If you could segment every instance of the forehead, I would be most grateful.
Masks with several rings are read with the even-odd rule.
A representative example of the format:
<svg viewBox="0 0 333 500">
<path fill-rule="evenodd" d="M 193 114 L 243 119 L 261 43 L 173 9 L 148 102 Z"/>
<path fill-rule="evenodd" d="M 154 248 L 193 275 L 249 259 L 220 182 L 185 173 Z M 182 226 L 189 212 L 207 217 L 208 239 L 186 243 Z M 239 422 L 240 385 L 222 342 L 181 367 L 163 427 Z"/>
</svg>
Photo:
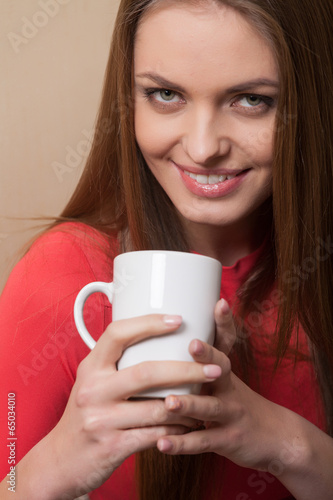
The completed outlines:
<svg viewBox="0 0 333 500">
<path fill-rule="evenodd" d="M 134 51 L 135 70 L 162 72 L 164 77 L 182 78 L 186 76 L 194 79 L 199 76 L 202 82 L 206 74 L 207 82 L 215 77 L 220 78 L 222 73 L 237 74 L 245 79 L 254 77 L 264 77 L 268 74 L 276 76 L 277 70 L 274 55 L 268 43 L 258 31 L 251 25 L 247 19 L 233 8 L 212 1 L 202 2 L 179 2 L 168 1 L 159 2 L 144 15 L 139 24 L 136 36 Z"/>
</svg>

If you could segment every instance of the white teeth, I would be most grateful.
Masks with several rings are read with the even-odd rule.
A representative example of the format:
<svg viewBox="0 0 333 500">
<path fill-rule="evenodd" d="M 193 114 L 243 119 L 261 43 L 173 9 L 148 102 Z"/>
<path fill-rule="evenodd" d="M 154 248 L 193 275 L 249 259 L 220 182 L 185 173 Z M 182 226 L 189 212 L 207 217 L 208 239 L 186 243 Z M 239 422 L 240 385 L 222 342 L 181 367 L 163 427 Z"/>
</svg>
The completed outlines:
<svg viewBox="0 0 333 500">
<path fill-rule="evenodd" d="M 210 175 L 208 176 L 209 184 L 218 184 L 216 183 L 221 182 L 220 177 L 224 177 L 222 176 L 214 175 Z"/>
<path fill-rule="evenodd" d="M 208 182 L 208 176 L 206 175 L 197 175 L 196 177 L 196 181 L 201 184 L 207 184 Z"/>
<path fill-rule="evenodd" d="M 197 175 L 192 173 L 185 170 L 184 173 L 191 178 L 197 181 L 198 183 L 203 184 L 211 184 L 211 185 L 223 182 L 226 180 L 234 179 L 235 175 L 212 175 L 214 174 L 208 175 L 201 175 L 203 174 Z"/>
</svg>

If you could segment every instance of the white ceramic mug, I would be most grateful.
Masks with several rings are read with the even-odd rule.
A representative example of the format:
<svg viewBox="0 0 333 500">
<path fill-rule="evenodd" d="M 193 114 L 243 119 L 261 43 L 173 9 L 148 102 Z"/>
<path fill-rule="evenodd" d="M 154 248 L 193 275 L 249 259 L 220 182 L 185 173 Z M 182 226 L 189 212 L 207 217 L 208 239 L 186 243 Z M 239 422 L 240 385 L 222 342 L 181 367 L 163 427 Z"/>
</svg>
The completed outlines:
<svg viewBox="0 0 333 500">
<path fill-rule="evenodd" d="M 215 328 L 214 309 L 220 295 L 222 267 L 219 261 L 209 257 L 190 253 L 158 250 L 130 252 L 118 255 L 114 261 L 113 283 L 94 282 L 87 285 L 80 291 L 75 301 L 74 316 L 77 328 L 84 342 L 92 349 L 96 343 L 87 330 L 83 318 L 83 310 L 85 302 L 92 293 L 99 292 L 105 293 L 112 304 L 112 321 L 156 313 L 161 314 L 182 315 L 183 322 L 177 331 L 161 336 L 149 338 L 127 348 L 118 363 L 118 369 L 122 369 L 144 361 L 155 360 L 170 360 L 193 361 L 188 349 L 191 340 L 197 338 L 210 344 L 214 342 Z M 165 397 L 169 394 L 178 394 L 198 393 L 201 387 L 190 385 L 169 388 L 154 388 L 135 397 Z"/>
</svg>

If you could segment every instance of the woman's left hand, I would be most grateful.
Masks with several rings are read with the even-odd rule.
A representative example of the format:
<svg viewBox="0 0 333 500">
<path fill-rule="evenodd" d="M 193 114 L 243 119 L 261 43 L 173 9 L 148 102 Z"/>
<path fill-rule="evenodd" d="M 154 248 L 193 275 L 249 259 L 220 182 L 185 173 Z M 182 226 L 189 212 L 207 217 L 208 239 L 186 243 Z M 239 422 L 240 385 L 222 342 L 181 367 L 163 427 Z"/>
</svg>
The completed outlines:
<svg viewBox="0 0 333 500">
<path fill-rule="evenodd" d="M 213 452 L 228 458 L 238 465 L 266 471 L 271 461 L 279 457 L 284 442 L 298 444 L 294 440 L 298 434 L 297 428 L 299 416 L 283 407 L 277 405 L 264 398 L 252 390 L 231 371 L 231 364 L 227 355 L 230 351 L 236 338 L 236 331 L 232 314 L 227 303 L 223 300 L 218 302 L 215 312 L 217 331 L 215 346 L 211 346 L 195 339 L 190 345 L 190 352 L 196 362 L 218 364 L 222 369 L 222 374 L 215 382 L 205 385 L 204 392 L 200 395 L 168 396 L 165 401 L 165 406 L 168 411 L 196 419 L 204 425 L 199 429 L 180 436 L 167 436 L 158 440 L 158 449 L 164 453 L 176 455 L 181 454 L 196 454 L 206 452 Z"/>
</svg>

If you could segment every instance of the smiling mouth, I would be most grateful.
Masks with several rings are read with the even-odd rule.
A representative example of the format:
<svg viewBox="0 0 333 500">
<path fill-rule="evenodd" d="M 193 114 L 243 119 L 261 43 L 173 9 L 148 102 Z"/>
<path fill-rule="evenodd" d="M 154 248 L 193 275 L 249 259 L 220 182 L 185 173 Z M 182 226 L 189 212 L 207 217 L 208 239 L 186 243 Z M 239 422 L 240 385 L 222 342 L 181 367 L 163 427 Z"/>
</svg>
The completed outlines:
<svg viewBox="0 0 333 500">
<path fill-rule="evenodd" d="M 234 179 L 239 173 L 236 174 L 232 175 L 231 174 L 225 175 L 221 175 L 211 174 L 207 175 L 199 174 L 195 174 L 185 170 L 182 171 L 189 177 L 193 179 L 200 184 L 206 185 L 208 184 L 210 185 L 223 183 L 224 181 Z M 244 173 L 245 171 L 240 172 L 240 173 Z"/>
</svg>

